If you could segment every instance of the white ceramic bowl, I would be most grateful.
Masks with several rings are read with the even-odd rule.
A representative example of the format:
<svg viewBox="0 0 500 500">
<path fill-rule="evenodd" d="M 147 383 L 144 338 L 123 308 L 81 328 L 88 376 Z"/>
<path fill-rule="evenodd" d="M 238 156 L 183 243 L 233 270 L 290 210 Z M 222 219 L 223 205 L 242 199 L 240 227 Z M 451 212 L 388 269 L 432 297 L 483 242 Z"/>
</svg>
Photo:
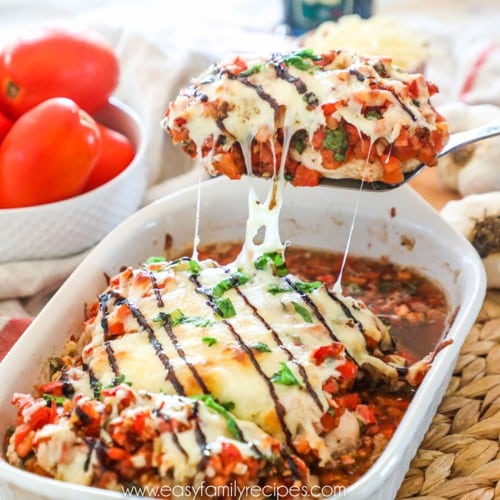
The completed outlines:
<svg viewBox="0 0 500 500">
<path fill-rule="evenodd" d="M 130 139 L 136 151 L 134 159 L 126 169 L 109 182 L 93 190 L 78 196 L 61 201 L 37 206 L 11 209 L 0 209 L 0 262 L 62 257 L 78 253 L 94 245 L 119 223 L 137 209 L 143 197 L 146 185 L 144 158 L 145 143 L 142 133 L 142 124 L 135 112 L 116 99 L 112 98 L 106 106 L 94 114 L 95 118 L 103 124 L 124 134 Z"/>
<path fill-rule="evenodd" d="M 378 461 L 360 480 L 346 490 L 345 497 L 351 499 L 387 500 L 394 497 L 447 386 L 461 346 L 480 309 L 485 291 L 484 269 L 477 254 L 469 243 L 442 220 L 438 214 L 410 188 L 404 187 L 388 193 L 363 193 L 360 200 L 359 213 L 352 244 L 352 253 L 372 257 L 389 256 L 393 262 L 417 268 L 440 283 L 447 293 L 455 317 L 447 336 L 454 342 L 438 354 L 433 365 L 416 394 L 395 435 Z M 192 187 L 169 196 L 140 210 L 117 228 L 95 248 L 61 288 L 32 324 L 0 365 L 0 436 L 14 420 L 15 409 L 8 404 L 15 391 L 31 391 L 39 376 L 44 360 L 60 351 L 69 334 L 80 331 L 84 302 L 90 302 L 106 286 L 105 273 L 111 275 L 124 265 L 136 265 L 149 256 L 163 254 L 166 233 L 172 235 L 174 248 L 181 249 L 193 241 L 197 187 Z M 286 191 L 281 224 L 283 238 L 300 245 L 340 251 L 344 250 L 357 194 L 352 191 L 321 187 L 310 189 L 289 187 Z M 201 195 L 201 242 L 207 243 L 242 239 L 247 212 L 247 180 L 239 182 L 221 178 L 204 183 Z M 37 476 L 13 467 L 0 459 L 0 477 L 16 491 L 30 492 L 26 498 L 34 499 L 42 491 L 45 499 L 97 499 L 124 498 L 120 493 L 78 486 Z M 265 181 L 258 181 L 258 187 L 269 186 Z M 409 240 L 414 241 L 414 245 L 402 244 Z"/>
</svg>

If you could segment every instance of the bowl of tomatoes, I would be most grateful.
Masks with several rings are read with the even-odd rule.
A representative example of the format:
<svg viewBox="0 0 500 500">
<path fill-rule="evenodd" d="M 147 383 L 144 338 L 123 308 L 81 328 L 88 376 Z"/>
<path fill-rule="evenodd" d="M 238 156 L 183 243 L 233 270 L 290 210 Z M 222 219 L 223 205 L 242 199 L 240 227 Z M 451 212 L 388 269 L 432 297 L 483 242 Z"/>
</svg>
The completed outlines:
<svg viewBox="0 0 500 500">
<path fill-rule="evenodd" d="M 0 262 L 54 258 L 76 254 L 94 245 L 119 223 L 140 206 L 146 187 L 146 174 L 143 160 L 145 145 L 141 120 L 135 112 L 112 95 L 120 77 L 118 61 L 111 48 L 93 37 L 58 30 L 46 29 L 18 39 L 0 49 Z"/>
</svg>

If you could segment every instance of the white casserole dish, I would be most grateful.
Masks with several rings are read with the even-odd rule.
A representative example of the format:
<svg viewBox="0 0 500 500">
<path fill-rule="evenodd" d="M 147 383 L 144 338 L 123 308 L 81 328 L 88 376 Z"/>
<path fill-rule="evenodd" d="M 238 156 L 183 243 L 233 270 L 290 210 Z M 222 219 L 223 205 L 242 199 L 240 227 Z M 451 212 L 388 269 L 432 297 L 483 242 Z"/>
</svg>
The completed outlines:
<svg viewBox="0 0 500 500">
<path fill-rule="evenodd" d="M 394 497 L 447 386 L 461 345 L 473 323 L 481 306 L 485 291 L 485 277 L 481 261 L 468 241 L 448 226 L 432 208 L 408 186 L 384 194 L 362 193 L 351 248 L 352 253 L 370 257 L 389 256 L 393 262 L 417 268 L 440 283 L 447 292 L 452 310 L 457 313 L 447 336 L 455 342 L 438 354 L 432 368 L 425 378 L 396 433 L 381 457 L 363 478 L 346 490 L 345 497 L 351 499 L 387 500 Z M 195 222 L 197 190 L 196 186 L 169 196 L 143 209 L 125 221 L 98 245 L 70 277 L 36 319 L 0 365 L 0 399 L 2 410 L 0 417 L 0 432 L 2 436 L 14 419 L 15 410 L 9 403 L 15 391 L 30 392 L 40 376 L 41 368 L 48 357 L 60 352 L 68 335 L 79 331 L 85 302 L 90 302 L 106 286 L 105 275 L 115 274 L 122 265 L 135 265 L 150 256 L 163 254 L 166 233 L 172 235 L 174 248 L 181 249 L 192 242 Z M 282 238 L 299 245 L 340 251 L 344 250 L 357 196 L 356 192 L 322 187 L 310 189 L 287 187 L 281 221 Z M 200 239 L 202 243 L 243 239 L 247 208 L 247 179 L 240 182 L 219 178 L 202 184 L 201 201 Z M 31 492 L 25 498 L 85 499 L 124 498 L 120 493 L 78 486 L 40 477 L 15 468 L 0 459 L 0 479 L 6 481 L 17 494 L 13 498 L 24 498 L 19 492 Z M 267 181 L 255 181 L 259 189 L 270 186 Z"/>
</svg>

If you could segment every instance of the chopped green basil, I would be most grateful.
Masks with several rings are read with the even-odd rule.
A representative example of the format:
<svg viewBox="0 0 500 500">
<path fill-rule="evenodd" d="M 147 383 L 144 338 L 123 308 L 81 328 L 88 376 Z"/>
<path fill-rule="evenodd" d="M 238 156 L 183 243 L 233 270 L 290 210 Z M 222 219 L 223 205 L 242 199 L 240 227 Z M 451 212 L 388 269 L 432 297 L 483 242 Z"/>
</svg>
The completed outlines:
<svg viewBox="0 0 500 500">
<path fill-rule="evenodd" d="M 188 262 L 189 271 L 194 275 L 196 276 L 201 272 L 201 268 L 200 264 L 196 261 L 192 259 L 191 258 Z"/>
<path fill-rule="evenodd" d="M 381 282 L 378 287 L 378 291 L 384 293 L 388 292 L 393 288 L 393 284 L 392 282 L 384 281 L 386 282 Z"/>
<path fill-rule="evenodd" d="M 213 337 L 210 337 L 206 336 L 201 338 L 202 342 L 206 344 L 210 347 L 217 343 L 217 339 Z"/>
<path fill-rule="evenodd" d="M 292 385 L 300 385 L 299 381 L 291 370 L 285 362 L 280 362 L 281 369 L 271 376 L 271 381 L 279 384 L 291 386 Z"/>
<path fill-rule="evenodd" d="M 207 318 L 203 318 L 198 316 L 189 317 L 185 315 L 179 308 L 169 313 L 160 312 L 157 316 L 153 318 L 153 322 L 159 322 L 163 326 L 168 324 L 173 327 L 174 327 L 180 324 L 192 324 L 197 327 L 206 327 L 211 326 L 215 323 L 213 321 Z"/>
<path fill-rule="evenodd" d="M 256 342 L 250 346 L 251 348 L 259 352 L 272 352 L 270 347 L 266 344 L 262 342 Z"/>
<path fill-rule="evenodd" d="M 323 141 L 323 147 L 330 150 L 334 151 L 334 158 L 336 161 L 341 162 L 345 160 L 345 154 L 347 150 L 348 146 L 347 134 L 345 130 L 341 125 L 335 130 L 330 129 L 326 129 L 326 133 L 325 138 Z"/>
<path fill-rule="evenodd" d="M 303 99 L 307 104 L 312 106 L 316 106 L 319 104 L 319 100 L 317 96 L 317 95 L 312 92 L 308 92 L 303 95 Z"/>
<path fill-rule="evenodd" d="M 414 99 L 412 99 L 413 104 L 418 107 L 420 107 L 420 102 L 418 100 Z"/>
<path fill-rule="evenodd" d="M 402 287 L 405 291 L 407 293 L 410 295 L 415 295 L 417 292 L 417 287 L 414 283 L 406 281 L 405 280 L 402 284 Z"/>
<path fill-rule="evenodd" d="M 155 263 L 164 262 L 167 260 L 163 257 L 157 256 L 151 256 L 153 257 L 149 257 L 146 261 L 146 264 L 150 264 Z"/>
<path fill-rule="evenodd" d="M 300 70 L 307 71 L 311 73 L 319 68 L 313 64 L 312 61 L 316 61 L 321 59 L 321 57 L 317 55 L 310 49 L 304 49 L 299 51 L 294 52 L 284 57 L 283 60 L 287 66 L 293 66 Z"/>
<path fill-rule="evenodd" d="M 125 376 L 124 374 L 121 374 L 116 377 L 114 377 L 110 384 L 104 385 L 103 386 L 101 381 L 96 382 L 97 387 L 93 390 L 95 395 L 97 391 L 97 393 L 96 397 L 98 397 L 103 389 L 110 389 L 119 385 L 123 383 L 128 384 L 126 385 L 132 386 L 132 383 L 130 381 L 126 381 Z"/>
<path fill-rule="evenodd" d="M 51 394 L 45 393 L 44 393 L 42 397 L 47 403 L 51 404 L 53 400 L 57 406 L 61 406 L 68 398 L 64 396 L 56 396 Z"/>
<path fill-rule="evenodd" d="M 214 286 L 211 293 L 213 297 L 218 298 L 222 296 L 225 292 L 231 289 L 246 283 L 251 279 L 246 275 L 238 271 L 237 273 L 233 274 L 230 278 L 223 280 Z"/>
<path fill-rule="evenodd" d="M 313 323 L 313 321 L 310 313 L 305 307 L 298 303 L 294 301 L 292 301 L 292 303 L 296 312 L 302 317 L 305 322 L 309 323 Z"/>
<path fill-rule="evenodd" d="M 195 396 L 194 395 L 194 399 L 200 400 L 209 408 L 215 411 L 224 417 L 226 421 L 227 428 L 230 434 L 235 438 L 243 442 L 243 436 L 233 416 L 228 412 L 234 408 L 234 403 L 230 402 L 226 403 L 222 403 L 217 402 L 213 396 L 209 394 L 205 394 L 207 395 Z"/>
<path fill-rule="evenodd" d="M 294 149 L 300 154 L 302 154 L 306 147 L 307 133 L 305 130 L 298 130 L 293 136 L 291 140 L 291 143 Z"/>
<path fill-rule="evenodd" d="M 254 264 L 257 269 L 262 270 L 266 268 L 269 262 L 273 265 L 273 270 L 276 275 L 280 277 L 284 277 L 288 274 L 288 270 L 285 263 L 284 257 L 282 252 L 268 252 L 270 253 L 265 253 L 256 260 Z"/>
<path fill-rule="evenodd" d="M 322 286 L 322 284 L 320 281 L 308 282 L 304 282 L 296 281 L 295 283 L 294 281 L 294 286 L 299 292 L 303 294 L 307 294 L 311 293 Z"/>
<path fill-rule="evenodd" d="M 228 402 L 223 402 L 219 403 L 228 411 L 230 411 L 234 410 L 235 406 L 235 403 L 231 401 L 226 401 Z"/>
<path fill-rule="evenodd" d="M 249 76 L 260 72 L 263 70 L 264 66 L 263 64 L 256 64 L 239 73 L 240 76 Z"/>
<path fill-rule="evenodd" d="M 235 316 L 236 312 L 234 306 L 229 298 L 214 298 L 214 303 L 216 307 L 216 311 L 221 317 L 226 319 Z"/>
<path fill-rule="evenodd" d="M 349 291 L 351 293 L 359 293 L 363 291 L 363 287 L 360 284 L 356 283 L 350 283 L 346 285 L 346 287 Z"/>
<path fill-rule="evenodd" d="M 290 287 L 286 285 L 280 284 L 281 285 L 272 284 L 268 287 L 267 291 L 273 295 L 279 294 L 280 293 L 284 293 L 293 291 L 293 288 Z"/>
<path fill-rule="evenodd" d="M 380 111 L 375 109 L 370 109 L 364 114 L 365 118 L 372 120 L 378 120 L 382 118 L 382 115 Z"/>
<path fill-rule="evenodd" d="M 293 174 L 289 173 L 285 173 L 284 177 L 286 181 L 293 181 L 294 177 Z"/>
</svg>

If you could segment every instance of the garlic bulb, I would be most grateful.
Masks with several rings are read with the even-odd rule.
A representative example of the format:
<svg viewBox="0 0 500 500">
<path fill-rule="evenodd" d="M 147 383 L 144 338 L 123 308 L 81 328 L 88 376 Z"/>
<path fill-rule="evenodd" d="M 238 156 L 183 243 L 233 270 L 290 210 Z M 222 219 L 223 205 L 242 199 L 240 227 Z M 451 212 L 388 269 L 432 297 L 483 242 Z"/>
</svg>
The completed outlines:
<svg viewBox="0 0 500 500">
<path fill-rule="evenodd" d="M 500 156 L 500 138 L 492 138 L 463 147 L 439 160 L 437 169 L 441 181 L 447 188 L 457 191 L 463 196 L 478 193 L 484 193 L 496 190 L 500 191 L 500 166 L 498 160 Z M 478 105 L 472 106 L 457 102 L 441 107 L 439 110 L 448 121 L 450 132 L 457 132 L 476 127 L 500 122 L 500 107 L 492 105 Z"/>
<path fill-rule="evenodd" d="M 489 288 L 500 288 L 500 191 L 469 195 L 460 200 L 448 202 L 441 211 L 441 216 L 460 233 L 468 239 L 478 252 L 483 261 L 487 276 L 487 283 Z"/>
</svg>

